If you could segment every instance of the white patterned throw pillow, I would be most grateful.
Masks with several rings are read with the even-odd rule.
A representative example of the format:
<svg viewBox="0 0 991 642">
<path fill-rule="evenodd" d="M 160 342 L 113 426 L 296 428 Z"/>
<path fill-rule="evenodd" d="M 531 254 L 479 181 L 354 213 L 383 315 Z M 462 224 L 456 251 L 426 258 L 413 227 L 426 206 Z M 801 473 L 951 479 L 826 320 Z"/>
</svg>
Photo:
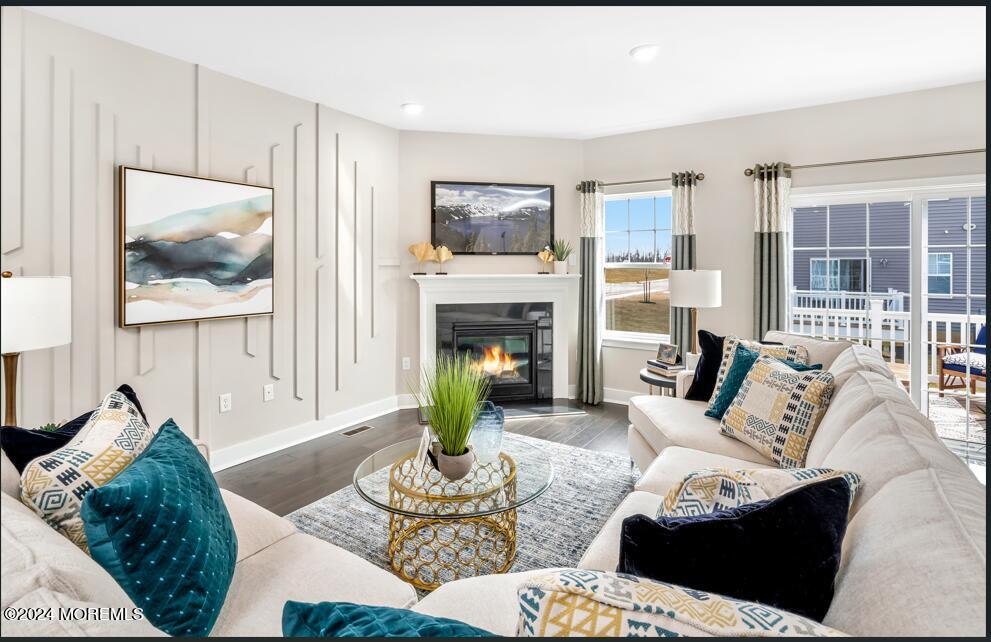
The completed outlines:
<svg viewBox="0 0 991 642">
<path fill-rule="evenodd" d="M 808 448 L 821 419 L 827 408 L 834 389 L 832 373 L 818 371 L 797 371 L 771 356 L 760 356 L 751 368 L 732 403 L 721 420 L 721 432 L 747 444 L 783 468 L 799 468 L 804 466 Z"/>
<path fill-rule="evenodd" d="M 844 477 L 850 488 L 850 502 L 851 506 L 861 483 L 861 477 L 855 473 L 826 468 L 777 469 L 740 469 L 736 470 L 712 468 L 692 472 L 669 490 L 657 512 L 657 517 L 678 517 L 695 516 L 738 507 L 745 504 L 774 498 L 805 485 L 837 477 Z"/>
<path fill-rule="evenodd" d="M 781 360 L 788 360 L 800 364 L 809 364 L 808 350 L 804 346 L 796 345 L 768 345 L 755 341 L 743 339 L 737 336 L 730 335 L 724 338 L 722 357 L 718 371 L 715 385 L 710 400 L 710 404 L 716 399 L 727 374 L 734 360 L 737 346 L 741 345 L 745 348 L 756 352 L 761 356 L 769 356 Z"/>
<path fill-rule="evenodd" d="M 106 484 L 129 465 L 150 443 L 156 431 L 150 428 L 136 407 L 121 393 L 116 391 L 108 394 L 86 424 L 72 440 L 60 449 L 31 461 L 21 474 L 20 500 L 54 528 L 83 550 L 88 550 L 80 510 L 84 497 L 93 489 Z"/>
<path fill-rule="evenodd" d="M 672 637 L 676 636 L 775 637 L 839 636 L 844 634 L 812 620 L 776 608 L 626 574 L 574 569 L 566 569 L 527 579 L 518 589 L 519 618 L 517 637 Z"/>
</svg>

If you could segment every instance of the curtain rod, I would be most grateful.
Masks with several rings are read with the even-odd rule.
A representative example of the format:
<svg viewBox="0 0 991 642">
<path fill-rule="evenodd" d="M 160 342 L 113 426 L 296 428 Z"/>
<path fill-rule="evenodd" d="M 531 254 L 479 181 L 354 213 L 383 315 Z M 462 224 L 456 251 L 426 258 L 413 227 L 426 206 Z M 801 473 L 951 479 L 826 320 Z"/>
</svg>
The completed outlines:
<svg viewBox="0 0 991 642">
<path fill-rule="evenodd" d="M 599 182 L 599 185 L 604 187 L 628 185 L 642 184 L 646 183 L 669 182 L 672 180 L 670 176 L 665 178 L 660 178 L 637 180 L 629 181 L 611 182 L 607 183 Z M 703 181 L 705 177 L 704 173 L 697 173 L 694 178 L 698 181 Z M 580 184 L 575 187 L 576 191 L 580 191 L 581 187 Z"/>
<path fill-rule="evenodd" d="M 986 148 L 969 149 L 909 155 L 851 160 L 802 165 L 794 165 L 789 168 L 793 170 L 805 169 L 858 164 L 905 160 L 968 154 L 986 153 Z M 753 168 L 747 168 L 744 172 L 744 176 L 753 176 L 754 172 Z"/>
</svg>

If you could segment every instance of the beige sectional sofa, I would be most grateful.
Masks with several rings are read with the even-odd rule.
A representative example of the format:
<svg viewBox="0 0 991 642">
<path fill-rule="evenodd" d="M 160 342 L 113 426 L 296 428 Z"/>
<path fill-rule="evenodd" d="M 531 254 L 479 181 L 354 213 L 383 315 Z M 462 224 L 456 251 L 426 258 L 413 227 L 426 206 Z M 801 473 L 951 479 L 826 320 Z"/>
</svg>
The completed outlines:
<svg viewBox="0 0 991 642">
<path fill-rule="evenodd" d="M 936 436 L 932 424 L 917 411 L 878 353 L 862 346 L 776 333 L 766 339 L 807 345 L 811 359 L 835 374 L 836 392 L 811 444 L 807 465 L 856 471 L 864 482 L 852 509 L 834 599 L 824 624 L 852 635 L 986 636 L 986 491 L 969 470 Z M 238 496 L 224 492 L 239 540 L 239 558 L 229 596 L 213 634 L 218 635 L 279 635 L 282 604 L 288 599 L 308 601 L 342 600 L 413 608 L 417 612 L 454 618 L 502 635 L 515 635 L 518 620 L 517 587 L 525 578 L 548 570 L 480 577 L 448 583 L 418 602 L 411 588 L 390 574 L 337 547 L 297 532 L 290 523 Z M 773 465 L 754 451 L 720 433 L 718 422 L 702 415 L 706 404 L 673 397 L 641 396 L 630 400 L 629 452 L 643 472 L 634 491 L 618 507 L 578 564 L 581 568 L 610 571 L 617 567 L 622 519 L 636 513 L 655 514 L 667 490 L 689 472 L 706 467 L 751 468 Z M 62 592 L 63 599 L 104 604 L 126 604 L 130 601 L 99 566 L 8 495 L 10 477 L 5 474 L 2 523 L 3 569 L 2 606 L 37 603 L 40 593 Z M 739 551 L 768 558 L 768 574 L 790 572 L 774 566 L 774 550 Z M 60 634 L 35 623 L 31 629 L 13 629 L 8 634 Z M 146 624 L 125 630 L 132 634 L 155 634 Z M 126 629 L 106 628 L 81 633 L 110 634 Z M 679 386 L 683 397 L 689 372 Z"/>
</svg>

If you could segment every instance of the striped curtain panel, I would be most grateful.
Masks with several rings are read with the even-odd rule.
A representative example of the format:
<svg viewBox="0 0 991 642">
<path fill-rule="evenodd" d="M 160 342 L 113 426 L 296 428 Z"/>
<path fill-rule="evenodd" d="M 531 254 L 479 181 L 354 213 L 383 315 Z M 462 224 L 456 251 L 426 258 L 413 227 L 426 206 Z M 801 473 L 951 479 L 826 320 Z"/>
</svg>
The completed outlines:
<svg viewBox="0 0 991 642">
<path fill-rule="evenodd" d="M 689 270 L 696 268 L 696 240 L 694 224 L 694 201 L 696 185 L 696 173 L 692 171 L 672 173 L 672 255 L 671 268 L 675 270 Z M 697 329 L 691 327 L 691 312 L 690 308 L 671 307 L 670 342 L 678 346 L 683 359 L 693 346 L 692 335 Z"/>
<path fill-rule="evenodd" d="M 579 223 L 581 280 L 579 302 L 579 328 L 577 364 L 578 371 L 577 388 L 577 399 L 583 403 L 597 405 L 603 400 L 602 359 L 602 339 L 604 323 L 604 199 L 598 181 L 590 180 L 580 182 L 580 219 Z"/>
<path fill-rule="evenodd" d="M 788 164 L 779 162 L 765 165 L 757 164 L 754 169 L 755 243 L 754 266 L 754 339 L 762 339 L 769 330 L 782 330 L 786 328 L 786 314 L 789 278 L 787 273 L 786 240 L 791 213 L 790 202 L 791 170 Z"/>
</svg>

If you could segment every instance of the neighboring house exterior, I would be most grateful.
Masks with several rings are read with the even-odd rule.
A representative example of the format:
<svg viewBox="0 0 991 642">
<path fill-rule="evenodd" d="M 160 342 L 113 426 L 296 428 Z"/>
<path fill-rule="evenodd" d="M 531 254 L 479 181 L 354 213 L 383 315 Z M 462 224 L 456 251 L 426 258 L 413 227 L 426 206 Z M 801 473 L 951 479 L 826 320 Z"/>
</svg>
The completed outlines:
<svg viewBox="0 0 991 642">
<path fill-rule="evenodd" d="M 795 208 L 793 213 L 792 260 L 793 305 L 800 307 L 821 307 L 863 309 L 865 299 L 882 299 L 887 311 L 910 311 L 911 229 L 911 206 L 905 202 L 883 202 Z M 929 202 L 928 233 L 928 312 L 934 313 L 965 314 L 967 310 L 968 278 L 967 258 L 968 246 L 967 198 L 957 198 Z M 972 315 L 986 315 L 986 198 L 973 198 L 970 205 L 970 294 Z"/>
</svg>

